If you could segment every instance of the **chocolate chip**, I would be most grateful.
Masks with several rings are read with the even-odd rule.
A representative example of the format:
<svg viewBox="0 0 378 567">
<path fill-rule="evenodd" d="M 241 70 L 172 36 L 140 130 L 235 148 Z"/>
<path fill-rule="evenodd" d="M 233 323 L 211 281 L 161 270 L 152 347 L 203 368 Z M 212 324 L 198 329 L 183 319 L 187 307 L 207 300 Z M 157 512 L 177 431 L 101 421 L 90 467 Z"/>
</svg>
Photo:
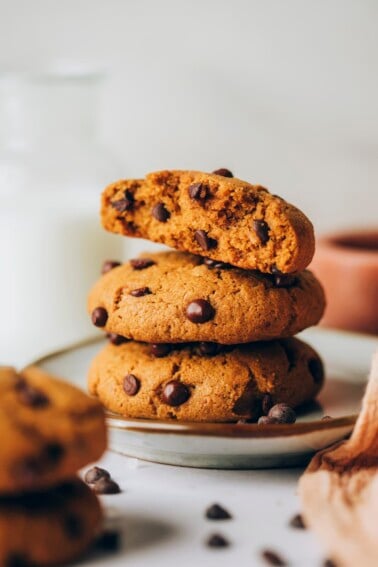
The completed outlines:
<svg viewBox="0 0 378 567">
<path fill-rule="evenodd" d="M 101 478 L 91 486 L 96 494 L 116 494 L 121 492 L 119 485 L 114 481 L 115 480 L 105 478 Z"/>
<path fill-rule="evenodd" d="M 121 263 L 117 261 L 110 260 L 106 260 L 103 264 L 102 268 L 101 273 L 104 274 L 108 272 L 121 265 Z"/>
<path fill-rule="evenodd" d="M 161 397 L 163 402 L 169 405 L 174 407 L 179 406 L 186 402 L 190 396 L 190 392 L 186 385 L 181 382 L 177 380 L 172 380 L 165 385 L 162 392 Z"/>
<path fill-rule="evenodd" d="M 149 349 L 151 354 L 159 359 L 168 355 L 172 349 L 172 345 L 163 343 L 152 343 L 154 344 L 150 344 Z"/>
<path fill-rule="evenodd" d="M 258 418 L 258 425 L 265 425 L 276 424 L 280 423 L 278 419 L 274 417 L 266 416 L 265 415 Z"/>
<path fill-rule="evenodd" d="M 232 178 L 234 177 L 231 171 L 225 168 L 221 168 L 211 172 L 214 174 L 219 175 L 225 177 Z"/>
<path fill-rule="evenodd" d="M 132 209 L 132 208 L 134 204 L 134 197 L 132 193 L 128 190 L 125 190 L 124 194 L 124 198 L 116 201 L 112 201 L 111 203 L 112 207 L 118 211 L 119 212 L 125 212 L 128 210 Z"/>
<path fill-rule="evenodd" d="M 129 339 L 115 333 L 107 333 L 106 335 L 110 342 L 114 345 L 118 346 L 125 343 L 129 341 Z"/>
<path fill-rule="evenodd" d="M 198 201 L 204 201 L 207 199 L 208 195 L 208 189 L 206 185 L 202 183 L 195 183 L 191 185 L 190 185 L 188 190 L 189 196 L 192 199 Z"/>
<path fill-rule="evenodd" d="M 208 236 L 206 232 L 203 230 L 196 230 L 194 234 L 194 237 L 196 241 L 203 250 L 207 251 L 217 246 L 217 240 L 214 239 Z"/>
<path fill-rule="evenodd" d="M 5 562 L 4 567 L 33 567 L 27 558 L 27 557 L 20 553 L 21 554 L 15 553 L 10 554 L 5 560 Z"/>
<path fill-rule="evenodd" d="M 154 218 L 160 222 L 164 223 L 169 219 L 171 215 L 169 211 L 168 211 L 163 203 L 158 203 L 153 207 L 152 212 L 152 214 Z"/>
<path fill-rule="evenodd" d="M 152 293 L 149 287 L 142 287 L 130 291 L 130 295 L 134 297 L 140 297 L 151 294 Z"/>
<path fill-rule="evenodd" d="M 268 242 L 269 238 L 269 227 L 265 221 L 257 219 L 253 221 L 253 228 L 256 233 L 262 244 L 266 244 Z"/>
<path fill-rule="evenodd" d="M 203 356 L 213 356 L 217 354 L 218 354 L 221 349 L 221 345 L 218 344 L 213 342 L 201 342 L 196 346 L 196 350 L 195 348 L 197 354 Z"/>
<path fill-rule="evenodd" d="M 215 311 L 211 304 L 206 300 L 202 299 L 195 299 L 188 304 L 186 308 L 186 316 L 191 322 L 196 323 L 204 323 L 214 318 L 215 314 Z"/>
<path fill-rule="evenodd" d="M 91 318 L 92 318 L 92 322 L 95 326 L 99 327 L 103 327 L 105 326 L 108 319 L 108 314 L 106 309 L 102 307 L 98 307 L 93 310 Z"/>
<path fill-rule="evenodd" d="M 134 259 L 130 259 L 130 263 L 134 270 L 142 270 L 156 264 L 156 262 L 151 259 L 147 258 L 138 258 Z"/>
<path fill-rule="evenodd" d="M 297 277 L 290 274 L 275 274 L 273 277 L 273 281 L 275 286 L 281 288 L 288 288 L 293 286 L 297 284 L 298 280 Z"/>
<path fill-rule="evenodd" d="M 46 394 L 40 390 L 29 384 L 25 380 L 20 380 L 16 385 L 19 400 L 25 405 L 34 408 L 42 408 L 48 406 L 50 403 L 50 401 Z"/>
<path fill-rule="evenodd" d="M 80 538 L 83 534 L 84 530 L 83 521 L 77 515 L 71 514 L 67 514 L 63 519 L 63 528 L 65 533 L 68 537 L 72 539 L 76 539 Z"/>
<path fill-rule="evenodd" d="M 274 566 L 280 567 L 284 567 L 288 564 L 287 563 L 283 558 L 274 551 L 270 550 L 263 550 L 261 553 L 262 560 L 263 558 L 267 564 Z"/>
<path fill-rule="evenodd" d="M 267 416 L 269 412 L 273 405 L 273 403 L 272 398 L 270 394 L 264 394 L 264 395 L 261 401 L 261 406 L 262 414 L 265 416 Z"/>
<path fill-rule="evenodd" d="M 95 466 L 91 468 L 85 473 L 84 480 L 87 484 L 92 484 L 96 482 L 102 478 L 105 478 L 110 479 L 111 477 L 110 473 L 105 469 Z"/>
<path fill-rule="evenodd" d="M 301 514 L 296 514 L 290 521 L 289 525 L 292 527 L 296 529 L 306 529 L 306 526 L 304 522 L 303 518 Z"/>
<path fill-rule="evenodd" d="M 219 534 L 212 534 L 207 540 L 206 544 L 210 547 L 215 548 L 221 548 L 228 547 L 229 543 L 227 539 L 223 536 Z"/>
<path fill-rule="evenodd" d="M 61 461 L 65 452 L 64 448 L 60 443 L 56 442 L 53 442 L 46 444 L 42 451 L 41 458 L 42 462 L 44 461 L 54 465 Z"/>
<path fill-rule="evenodd" d="M 322 382 L 324 375 L 323 367 L 322 362 L 318 359 L 313 358 L 315 359 L 310 359 L 308 362 L 308 367 L 311 374 L 316 385 Z"/>
<path fill-rule="evenodd" d="M 230 265 L 226 263 L 211 259 L 211 258 L 204 257 L 203 259 L 203 263 L 209 268 L 223 269 L 227 269 L 230 268 Z"/>
<path fill-rule="evenodd" d="M 129 374 L 125 376 L 123 383 L 123 388 L 126 394 L 130 395 L 128 396 L 133 396 L 137 394 L 139 390 L 141 385 L 140 381 L 136 376 L 132 374 Z"/>
<path fill-rule="evenodd" d="M 279 423 L 283 423 L 290 424 L 294 423 L 296 420 L 296 415 L 293 409 L 288 405 L 284 403 L 280 403 L 273 406 L 270 410 L 268 414 L 269 417 L 277 419 Z"/>
<path fill-rule="evenodd" d="M 220 520 L 231 519 L 232 517 L 230 513 L 228 511 L 218 504 L 214 504 L 208 508 L 207 509 L 205 513 L 206 518 L 212 520 Z"/>
<path fill-rule="evenodd" d="M 119 550 L 121 546 L 121 535 L 119 531 L 115 530 L 104 530 L 98 537 L 95 542 L 94 546 L 96 550 L 107 552 L 115 552 Z"/>
</svg>

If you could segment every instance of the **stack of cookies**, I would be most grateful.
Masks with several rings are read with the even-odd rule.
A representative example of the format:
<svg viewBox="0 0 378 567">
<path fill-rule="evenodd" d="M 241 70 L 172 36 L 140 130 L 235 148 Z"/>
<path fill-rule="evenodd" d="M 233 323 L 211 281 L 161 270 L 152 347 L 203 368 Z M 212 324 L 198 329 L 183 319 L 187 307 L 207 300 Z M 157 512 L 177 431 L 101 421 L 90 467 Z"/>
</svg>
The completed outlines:
<svg viewBox="0 0 378 567">
<path fill-rule="evenodd" d="M 305 269 L 314 254 L 314 237 L 312 224 L 301 211 L 262 187 L 233 178 L 230 171 L 223 169 L 210 174 L 191 171 L 164 171 L 151 174 L 144 179 L 119 181 L 107 187 L 103 193 L 101 215 L 103 227 L 111 232 L 165 244 L 177 250 L 143 255 L 124 264 L 109 261 L 104 264 L 103 275 L 90 292 L 88 306 L 94 324 L 108 334 L 109 343 L 94 359 L 89 372 L 89 389 L 110 410 L 127 417 L 212 422 L 248 420 L 264 422 L 293 421 L 296 416 L 289 410 L 313 399 L 323 385 L 323 367 L 318 354 L 308 345 L 292 336 L 318 322 L 323 314 L 325 299 L 321 285 L 310 271 Z"/>
<path fill-rule="evenodd" d="M 0 418 L 2 435 L 0 449 L 0 565 L 7 567 L 25 567 L 63 564 L 80 556 L 90 545 L 97 536 L 102 522 L 102 513 L 97 497 L 89 487 L 75 475 L 79 468 L 100 457 L 106 446 L 106 429 L 103 409 L 99 403 L 72 386 L 48 376 L 35 368 L 29 368 L 18 375 L 11 367 L 0 367 Z"/>
</svg>

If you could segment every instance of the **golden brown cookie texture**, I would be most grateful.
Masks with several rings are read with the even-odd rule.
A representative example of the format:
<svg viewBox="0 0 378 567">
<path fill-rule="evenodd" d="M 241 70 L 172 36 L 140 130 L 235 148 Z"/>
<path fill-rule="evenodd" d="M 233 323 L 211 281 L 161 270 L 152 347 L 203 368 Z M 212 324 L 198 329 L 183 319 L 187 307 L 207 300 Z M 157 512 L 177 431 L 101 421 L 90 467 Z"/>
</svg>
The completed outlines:
<svg viewBox="0 0 378 567">
<path fill-rule="evenodd" d="M 163 252 L 143 256 L 113 269 L 101 277 L 89 293 L 88 308 L 94 324 L 108 332 L 141 341 L 156 343 L 206 341 L 233 344 L 291 336 L 319 321 L 324 311 L 325 301 L 323 289 L 312 273 L 306 270 L 295 275 L 269 274 L 243 270 L 197 256 L 176 252 Z"/>
<path fill-rule="evenodd" d="M 0 429 L 1 433 L 0 454 L 0 493 L 47 488 L 72 476 L 83 466 L 99 458 L 106 447 L 106 430 L 104 412 L 100 404 L 75 387 L 62 381 L 51 377 L 35 367 L 30 367 L 19 373 L 9 367 L 0 367 Z"/>
<path fill-rule="evenodd" d="M 80 557 L 89 547 L 99 531 L 102 520 L 102 513 L 98 500 L 90 488 L 77 478 L 73 478 L 49 489 L 12 495 L 0 495 L 0 565 L 7 567 L 25 567 L 61 565 Z"/>
<path fill-rule="evenodd" d="M 126 417 L 135 418 L 175 419 L 184 421 L 219 422 L 235 421 L 244 418 L 256 420 L 263 413 L 262 404 L 288 403 L 293 408 L 313 399 L 321 389 L 324 378 L 323 366 L 318 354 L 307 344 L 295 338 L 290 338 L 269 342 L 226 346 L 204 343 L 185 345 L 153 345 L 131 341 L 118 346 L 109 343 L 95 358 L 90 368 L 88 382 L 90 392 L 98 397 L 107 409 Z"/>
<path fill-rule="evenodd" d="M 314 255 L 314 234 L 312 224 L 300 210 L 279 197 L 269 193 L 265 188 L 231 177 L 194 171 L 161 171 L 147 175 L 145 179 L 133 180 L 121 180 L 108 186 L 104 191 L 102 197 L 101 217 L 104 228 L 111 232 L 128 236 L 145 238 L 155 242 L 163 243 L 178 250 L 205 256 L 217 261 L 226 262 L 240 268 L 270 273 L 276 271 L 288 273 L 304 270 Z"/>
</svg>

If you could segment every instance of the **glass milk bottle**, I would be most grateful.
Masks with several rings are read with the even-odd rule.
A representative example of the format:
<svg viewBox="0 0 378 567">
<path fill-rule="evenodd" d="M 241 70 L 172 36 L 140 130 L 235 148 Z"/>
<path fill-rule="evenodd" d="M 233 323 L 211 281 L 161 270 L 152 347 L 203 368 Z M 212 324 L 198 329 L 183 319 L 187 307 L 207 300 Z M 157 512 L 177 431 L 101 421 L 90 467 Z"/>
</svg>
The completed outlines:
<svg viewBox="0 0 378 567">
<path fill-rule="evenodd" d="M 105 185 L 120 176 L 120 169 L 106 149 L 99 144 L 96 131 L 97 101 L 101 77 L 93 74 L 46 73 L 38 75 L 8 76 L 0 78 L 0 310 L 2 321 L 0 328 L 0 364 L 24 364 L 32 358 L 90 336 L 94 332 L 86 312 L 86 296 L 90 287 L 99 276 L 104 259 L 119 259 L 122 254 L 123 239 L 107 233 L 101 228 L 99 218 L 100 192 Z"/>
</svg>

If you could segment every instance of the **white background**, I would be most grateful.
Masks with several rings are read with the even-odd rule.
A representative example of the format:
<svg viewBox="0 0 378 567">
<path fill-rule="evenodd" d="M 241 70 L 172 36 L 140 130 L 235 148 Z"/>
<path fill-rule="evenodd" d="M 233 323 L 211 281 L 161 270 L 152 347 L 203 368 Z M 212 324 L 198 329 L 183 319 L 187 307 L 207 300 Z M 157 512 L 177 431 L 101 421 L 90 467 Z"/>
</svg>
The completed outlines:
<svg viewBox="0 0 378 567">
<path fill-rule="evenodd" d="M 111 75 L 103 105 L 103 134 L 122 159 L 124 176 L 139 176 L 150 170 L 173 167 L 211 170 L 218 167 L 230 167 L 238 177 L 264 184 L 304 209 L 320 231 L 371 224 L 376 221 L 378 206 L 378 32 L 378 2 L 373 0 L 126 0 L 0 0 L 0 69 L 25 68 L 56 60 L 95 64 L 108 69 Z"/>
</svg>

